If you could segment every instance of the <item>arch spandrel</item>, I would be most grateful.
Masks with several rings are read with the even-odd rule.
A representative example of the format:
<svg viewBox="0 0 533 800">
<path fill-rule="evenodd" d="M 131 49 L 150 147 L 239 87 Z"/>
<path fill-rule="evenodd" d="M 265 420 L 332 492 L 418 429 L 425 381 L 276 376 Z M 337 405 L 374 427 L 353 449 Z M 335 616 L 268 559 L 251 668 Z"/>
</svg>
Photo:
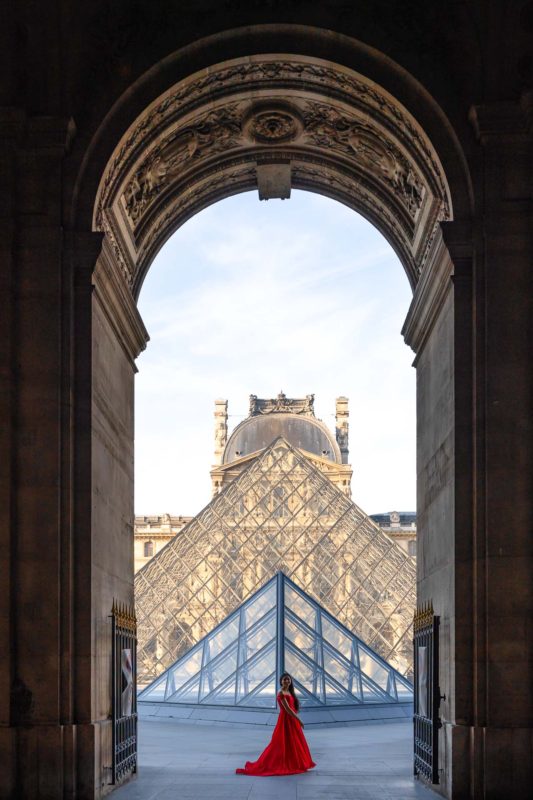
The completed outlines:
<svg viewBox="0 0 533 800">
<path fill-rule="evenodd" d="M 443 170 L 431 143 L 411 115 L 376 84 L 345 68 L 322 60 L 279 54 L 238 59 L 205 69 L 180 82 L 152 103 L 124 135 L 108 164 L 99 189 L 94 218 L 95 227 L 106 232 L 122 272 L 133 293 L 138 294 L 144 275 L 159 248 L 179 226 L 201 209 L 227 196 L 258 188 L 258 168 L 275 164 L 285 171 L 288 187 L 313 191 L 329 196 L 359 211 L 381 230 L 401 258 L 413 288 L 416 284 L 439 222 L 451 218 L 451 203 Z"/>
</svg>

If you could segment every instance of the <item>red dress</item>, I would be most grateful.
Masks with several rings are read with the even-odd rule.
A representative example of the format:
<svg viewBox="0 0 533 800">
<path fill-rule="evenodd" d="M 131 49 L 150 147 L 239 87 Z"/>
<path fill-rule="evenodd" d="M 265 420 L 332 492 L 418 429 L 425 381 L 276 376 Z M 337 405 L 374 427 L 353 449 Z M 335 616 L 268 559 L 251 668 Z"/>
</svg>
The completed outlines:
<svg viewBox="0 0 533 800">
<path fill-rule="evenodd" d="M 235 773 L 262 776 L 286 775 L 304 772 L 316 766 L 312 759 L 300 722 L 286 711 L 281 703 L 282 696 L 287 701 L 291 709 L 295 710 L 294 698 L 290 695 L 284 695 L 280 692 L 277 697 L 280 713 L 270 742 L 256 762 L 246 762 L 244 769 L 237 769 Z"/>
</svg>

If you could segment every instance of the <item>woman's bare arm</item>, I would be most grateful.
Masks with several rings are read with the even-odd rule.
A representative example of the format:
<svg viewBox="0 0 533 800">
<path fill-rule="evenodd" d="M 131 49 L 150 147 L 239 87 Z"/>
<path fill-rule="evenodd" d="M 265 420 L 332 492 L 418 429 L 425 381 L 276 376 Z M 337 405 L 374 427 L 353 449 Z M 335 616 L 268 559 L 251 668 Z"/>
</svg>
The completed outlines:
<svg viewBox="0 0 533 800">
<path fill-rule="evenodd" d="M 281 703 L 286 712 L 287 712 L 292 716 L 299 721 L 303 728 L 303 724 L 301 721 L 299 717 L 290 707 L 287 701 L 283 695 L 281 697 Z"/>
</svg>

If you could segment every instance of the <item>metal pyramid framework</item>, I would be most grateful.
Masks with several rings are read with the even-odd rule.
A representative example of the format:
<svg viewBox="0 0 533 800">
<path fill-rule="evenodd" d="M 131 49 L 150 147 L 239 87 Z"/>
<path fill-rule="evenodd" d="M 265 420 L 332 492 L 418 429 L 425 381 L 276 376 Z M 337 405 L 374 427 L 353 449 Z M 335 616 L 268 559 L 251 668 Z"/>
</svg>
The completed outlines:
<svg viewBox="0 0 533 800">
<path fill-rule="evenodd" d="M 280 676 L 286 668 L 291 674 L 303 707 L 409 702 L 413 697 L 411 684 L 283 574 L 281 571 L 141 693 L 139 701 L 269 708 L 275 707 Z"/>
<path fill-rule="evenodd" d="M 138 623 L 138 665 L 140 685 L 149 683 L 194 646 L 280 570 L 296 582 L 304 591 L 403 675 L 412 676 L 412 622 L 415 605 L 415 567 L 412 559 L 298 450 L 281 437 L 273 442 L 134 577 Z"/>
</svg>

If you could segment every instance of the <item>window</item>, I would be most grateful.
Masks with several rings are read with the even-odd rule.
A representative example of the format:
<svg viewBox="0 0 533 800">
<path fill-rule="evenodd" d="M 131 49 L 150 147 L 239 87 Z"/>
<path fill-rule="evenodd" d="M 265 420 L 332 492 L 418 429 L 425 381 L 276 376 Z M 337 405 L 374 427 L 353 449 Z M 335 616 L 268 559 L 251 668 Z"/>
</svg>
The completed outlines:
<svg viewBox="0 0 533 800">
<path fill-rule="evenodd" d="M 412 540 L 408 542 L 408 555 L 414 557 L 417 555 L 416 540 Z"/>
<path fill-rule="evenodd" d="M 152 557 L 154 554 L 154 543 L 151 541 L 146 541 L 144 544 L 144 557 Z"/>
</svg>

